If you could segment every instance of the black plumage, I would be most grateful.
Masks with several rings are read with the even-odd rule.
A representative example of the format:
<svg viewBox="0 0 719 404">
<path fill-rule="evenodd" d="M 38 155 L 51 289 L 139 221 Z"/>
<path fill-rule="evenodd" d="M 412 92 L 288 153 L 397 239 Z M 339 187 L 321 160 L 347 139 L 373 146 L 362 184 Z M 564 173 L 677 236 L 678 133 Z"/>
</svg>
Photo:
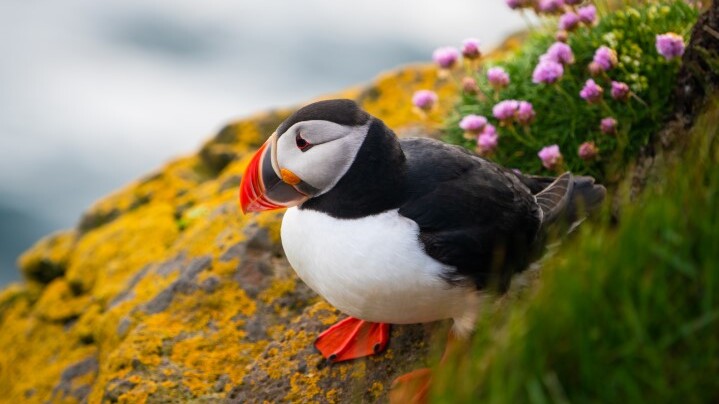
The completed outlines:
<svg viewBox="0 0 719 404">
<path fill-rule="evenodd" d="M 308 105 L 298 110 L 289 117 L 278 127 L 277 132 L 278 137 L 280 136 L 296 123 L 305 121 L 316 120 L 323 120 L 347 126 L 360 126 L 365 124 L 371 117 L 368 113 L 361 109 L 354 101 L 346 99 L 334 99 L 332 100 L 319 101 Z"/>
<path fill-rule="evenodd" d="M 541 225 L 541 211 L 528 187 L 521 182 L 517 174 L 472 154 L 461 148 L 428 139 L 407 139 L 400 142 L 407 158 L 406 197 L 399 209 L 400 214 L 418 223 L 420 230 L 420 238 L 427 254 L 441 262 L 456 268 L 454 272 L 445 274 L 444 278 L 452 283 L 463 283 L 471 280 L 479 288 L 493 286 L 502 291 L 508 287 L 511 275 L 527 267 L 535 249 L 533 245 Z"/>
</svg>

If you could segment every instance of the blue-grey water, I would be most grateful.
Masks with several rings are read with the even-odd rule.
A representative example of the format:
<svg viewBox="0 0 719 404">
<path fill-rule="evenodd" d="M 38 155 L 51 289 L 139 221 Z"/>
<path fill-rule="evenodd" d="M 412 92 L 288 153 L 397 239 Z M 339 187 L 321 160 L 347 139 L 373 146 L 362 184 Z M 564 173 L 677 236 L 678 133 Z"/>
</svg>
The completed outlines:
<svg viewBox="0 0 719 404">
<path fill-rule="evenodd" d="M 15 264 L 17 256 L 45 233 L 74 226 L 82 211 L 96 200 L 133 179 L 155 169 L 174 156 L 191 152 L 226 122 L 274 106 L 288 106 L 371 79 L 378 73 L 406 63 L 428 60 L 434 47 L 459 44 L 465 37 L 477 37 L 490 49 L 506 35 L 523 27 L 521 18 L 506 8 L 503 0 L 409 0 L 381 1 L 306 0 L 295 2 L 272 0 L 161 1 L 123 0 L 4 0 L 0 4 L 0 286 L 20 278 Z"/>
</svg>

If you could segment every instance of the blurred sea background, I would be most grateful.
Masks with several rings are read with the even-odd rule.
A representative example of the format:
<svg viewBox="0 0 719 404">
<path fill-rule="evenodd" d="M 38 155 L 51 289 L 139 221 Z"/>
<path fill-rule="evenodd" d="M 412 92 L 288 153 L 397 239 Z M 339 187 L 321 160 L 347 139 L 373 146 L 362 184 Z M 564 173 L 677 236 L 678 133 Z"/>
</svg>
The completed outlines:
<svg viewBox="0 0 719 404">
<path fill-rule="evenodd" d="M 270 0 L 215 1 L 65 0 L 5 0 L 0 3 L 0 201 L 0 286 L 21 278 L 15 264 L 18 255 L 46 233 L 74 226 L 82 213 L 94 201 L 158 167 L 171 158 L 193 151 L 227 122 L 272 107 L 295 105 L 324 94 L 369 81 L 379 73 L 408 63 L 429 61 L 434 48 L 446 45 L 459 46 L 466 37 L 480 38 L 485 52 L 499 44 L 504 37 L 526 26 L 518 13 L 511 12 L 502 0 L 428 0 L 366 1 L 308 0 L 297 2 Z"/>
</svg>

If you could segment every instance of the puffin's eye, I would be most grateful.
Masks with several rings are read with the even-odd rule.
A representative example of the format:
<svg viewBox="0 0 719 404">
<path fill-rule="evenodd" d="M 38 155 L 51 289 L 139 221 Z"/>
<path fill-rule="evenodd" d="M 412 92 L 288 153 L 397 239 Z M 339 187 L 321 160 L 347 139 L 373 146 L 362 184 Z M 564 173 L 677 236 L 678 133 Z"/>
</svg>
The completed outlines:
<svg viewBox="0 0 719 404">
<path fill-rule="evenodd" d="M 313 145 L 303 138 L 302 138 L 300 133 L 297 133 L 296 138 L 296 144 L 299 149 L 303 152 L 304 152 L 310 149 Z"/>
</svg>

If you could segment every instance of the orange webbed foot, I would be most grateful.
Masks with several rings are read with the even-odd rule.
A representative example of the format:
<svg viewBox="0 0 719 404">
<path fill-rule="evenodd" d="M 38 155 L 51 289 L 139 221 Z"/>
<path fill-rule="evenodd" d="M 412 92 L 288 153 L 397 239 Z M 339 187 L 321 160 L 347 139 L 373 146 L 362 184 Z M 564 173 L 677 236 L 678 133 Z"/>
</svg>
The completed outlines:
<svg viewBox="0 0 719 404">
<path fill-rule="evenodd" d="M 339 362 L 371 355 L 381 352 L 386 348 L 389 338 L 389 324 L 369 322 L 350 317 L 335 324 L 325 331 L 321 333 L 315 342 L 315 345 L 322 355 L 331 362 Z"/>
<path fill-rule="evenodd" d="M 398 377 L 393 381 L 389 396 L 390 403 L 410 403 L 414 404 L 427 403 L 429 391 L 431 384 L 431 370 L 428 368 L 421 368 Z"/>
</svg>

